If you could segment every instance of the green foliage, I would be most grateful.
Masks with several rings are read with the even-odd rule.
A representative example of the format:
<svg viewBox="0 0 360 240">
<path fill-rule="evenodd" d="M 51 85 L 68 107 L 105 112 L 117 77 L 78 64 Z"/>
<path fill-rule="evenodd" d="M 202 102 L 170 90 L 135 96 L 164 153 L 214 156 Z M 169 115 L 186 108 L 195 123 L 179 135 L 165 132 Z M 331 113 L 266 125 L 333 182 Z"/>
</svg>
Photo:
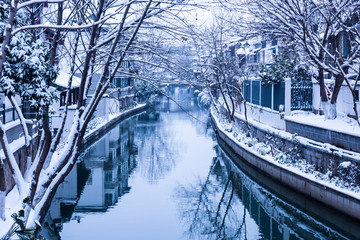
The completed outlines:
<svg viewBox="0 0 360 240">
<path fill-rule="evenodd" d="M 48 59 L 49 51 L 41 39 L 34 40 L 32 36 L 29 32 L 20 32 L 11 38 L 10 44 L 7 48 L 7 56 L 4 66 L 4 70 L 1 80 L 0 78 L 1 90 L 7 97 L 18 95 L 24 100 L 30 101 L 31 106 L 35 108 L 35 110 L 39 111 L 44 108 L 48 108 L 56 98 L 55 88 L 51 87 L 57 76 L 58 69 L 48 63 Z M 0 4 L 0 23 L 0 35 L 3 36 L 4 30 L 4 24 L 7 20 L 8 4 L 4 2 Z M 16 18 L 16 24 L 24 24 L 27 22 L 28 18 L 24 12 L 19 11 Z"/>
<path fill-rule="evenodd" d="M 135 80 L 134 87 L 135 85 L 135 96 L 138 100 L 139 102 L 143 102 L 147 101 L 150 97 L 151 95 L 155 94 L 160 93 L 157 88 L 149 83 L 139 80 Z"/>
<path fill-rule="evenodd" d="M 0 4 L 0 43 L 4 42 L 3 41 L 4 33 L 6 22 L 7 17 L 8 7 L 7 1 L 1 1 Z"/>
<path fill-rule="evenodd" d="M 293 72 L 292 77 L 291 75 L 291 80 L 294 82 L 311 81 L 311 76 L 308 69 L 302 66 L 298 66 Z"/>
<path fill-rule="evenodd" d="M 346 182 L 347 184 L 352 185 L 359 185 L 360 183 L 360 169 L 359 164 L 352 162 L 344 162 L 338 166 L 337 171 L 338 176 Z"/>
<path fill-rule="evenodd" d="M 262 84 L 263 85 L 277 84 L 283 81 L 287 78 L 291 78 L 291 80 L 295 82 L 304 81 L 311 81 L 311 76 L 306 68 L 298 65 L 296 59 L 291 60 L 283 55 L 273 55 L 274 63 L 269 65 L 262 65 L 260 68 L 260 76 Z"/>
<path fill-rule="evenodd" d="M 26 228 L 24 220 L 25 211 L 22 208 L 18 213 L 14 213 L 10 216 L 13 218 L 14 222 L 13 224 L 7 233 L 2 239 L 3 240 L 7 240 L 12 239 L 12 237 L 16 235 L 20 240 L 33 240 L 37 239 L 41 240 L 44 239 L 41 235 L 37 236 L 37 230 L 41 230 L 41 228 L 40 224 L 36 224 L 36 228 L 28 229 Z M 31 205 L 31 202 L 30 202 L 28 197 L 23 200 L 23 207 L 24 209 L 27 205 Z"/>
<path fill-rule="evenodd" d="M 36 229 L 26 229 L 24 221 L 24 210 L 20 210 L 18 213 L 14 213 L 10 216 L 13 218 L 14 222 L 13 224 L 7 233 L 3 238 L 3 240 L 13 239 L 11 238 L 16 235 L 20 240 L 29 240 L 36 239 Z"/>
</svg>

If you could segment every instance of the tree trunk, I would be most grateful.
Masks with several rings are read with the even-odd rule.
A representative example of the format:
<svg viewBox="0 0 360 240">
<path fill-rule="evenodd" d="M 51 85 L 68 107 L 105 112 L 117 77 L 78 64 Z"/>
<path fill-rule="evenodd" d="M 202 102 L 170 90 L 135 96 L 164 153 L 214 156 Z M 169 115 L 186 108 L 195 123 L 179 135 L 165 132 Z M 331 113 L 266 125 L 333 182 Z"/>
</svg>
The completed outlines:
<svg viewBox="0 0 360 240">
<path fill-rule="evenodd" d="M 336 118 L 337 117 L 336 104 L 337 103 L 332 104 L 331 102 L 322 102 L 323 106 L 323 110 L 325 115 L 325 119 L 331 120 Z"/>
<path fill-rule="evenodd" d="M 319 68 L 319 73 L 318 80 L 320 88 L 321 106 L 323 106 L 323 108 L 322 110 L 320 106 L 319 112 L 320 114 L 324 114 L 325 112 L 324 106 L 326 106 L 328 101 L 328 99 L 325 86 L 324 79 L 324 72 L 323 68 Z"/>
<path fill-rule="evenodd" d="M 335 84 L 333 92 L 330 103 L 326 104 L 325 105 L 325 115 L 326 119 L 335 119 L 337 116 L 336 106 L 337 98 L 341 88 L 342 84 L 344 80 L 343 76 L 339 75 L 335 76 Z"/>
<path fill-rule="evenodd" d="M 18 190 L 20 197 L 21 198 L 25 196 L 25 191 L 26 193 L 25 186 L 25 182 L 18 164 L 12 151 L 8 142 L 7 136 L 2 123 L 0 121 L 0 138 L 1 146 L 3 147 L 3 151 L 5 156 L 5 159 L 8 164 L 10 168 L 11 173 L 15 182 L 15 184 Z"/>
</svg>

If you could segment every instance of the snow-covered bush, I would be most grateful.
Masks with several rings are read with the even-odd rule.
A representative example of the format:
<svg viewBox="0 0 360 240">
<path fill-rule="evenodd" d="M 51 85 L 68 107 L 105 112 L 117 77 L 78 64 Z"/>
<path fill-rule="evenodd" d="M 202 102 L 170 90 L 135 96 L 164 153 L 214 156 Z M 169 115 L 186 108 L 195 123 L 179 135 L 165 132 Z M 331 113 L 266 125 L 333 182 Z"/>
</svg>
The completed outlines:
<svg viewBox="0 0 360 240">
<path fill-rule="evenodd" d="M 287 58 L 286 54 L 275 55 L 275 53 L 273 57 L 274 59 L 274 63 L 269 65 L 265 65 L 261 66 L 260 71 L 260 76 L 262 85 L 267 85 L 279 83 L 286 80 L 284 78 L 291 78 L 292 82 L 311 81 L 311 76 L 307 67 L 301 66 L 297 63 L 296 59 L 292 60 L 292 61 Z"/>
<path fill-rule="evenodd" d="M 338 165 L 337 174 L 340 178 L 345 180 L 346 182 L 359 184 L 360 182 L 360 169 L 359 165 L 353 162 L 347 161 L 345 161 Z"/>
<path fill-rule="evenodd" d="M 55 90 L 52 86 L 57 76 L 58 68 L 50 65 L 47 60 L 48 59 L 49 51 L 44 42 L 40 39 L 34 40 L 30 32 L 20 32 L 11 37 L 11 41 L 7 49 L 7 59 L 4 64 L 4 71 L 0 80 L 1 90 L 8 97 L 19 95 L 24 100 L 28 100 L 32 106 L 38 111 L 45 108 L 48 108 L 56 98 Z M 8 6 L 7 2 L 3 2 L 0 6 L 0 36 L 3 36 L 4 30 L 4 22 L 7 17 Z M 16 24 L 23 25 L 27 20 L 27 15 L 19 9 L 16 19 Z"/>
<path fill-rule="evenodd" d="M 106 120 L 101 117 L 95 117 L 97 118 L 93 118 L 89 123 L 86 129 L 86 134 L 87 134 L 91 132 L 95 129 L 98 128 L 98 127 L 106 122 Z"/>
<path fill-rule="evenodd" d="M 235 123 L 231 122 L 221 113 L 219 113 L 218 118 L 219 122 L 224 130 L 232 134 L 237 141 L 256 151 L 263 156 L 269 155 L 273 157 L 274 161 L 289 167 L 294 167 L 300 170 L 301 172 L 314 175 L 316 179 L 322 180 L 333 184 L 340 187 L 348 189 L 355 192 L 360 192 L 360 168 L 356 163 L 350 162 L 342 162 L 336 169 L 334 161 L 332 161 L 327 169 L 323 169 L 317 170 L 316 166 L 305 159 L 302 155 L 302 146 L 298 141 L 295 133 L 291 141 L 293 145 L 289 149 L 285 150 L 283 148 L 284 143 L 280 143 L 278 139 L 269 133 L 265 135 L 265 139 L 262 143 L 258 138 L 252 137 L 249 129 L 234 126 Z M 334 175 L 335 171 L 337 175 Z"/>
<path fill-rule="evenodd" d="M 198 100 L 201 106 L 206 107 L 206 108 L 210 107 L 210 106 L 212 102 L 209 92 L 205 91 L 201 91 L 198 95 Z"/>
</svg>

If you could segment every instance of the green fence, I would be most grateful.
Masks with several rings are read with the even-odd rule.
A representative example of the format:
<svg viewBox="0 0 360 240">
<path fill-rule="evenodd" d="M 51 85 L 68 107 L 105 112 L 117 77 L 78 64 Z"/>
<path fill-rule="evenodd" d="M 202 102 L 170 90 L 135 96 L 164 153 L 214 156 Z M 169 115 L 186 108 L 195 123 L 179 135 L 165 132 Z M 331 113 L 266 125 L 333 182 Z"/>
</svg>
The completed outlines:
<svg viewBox="0 0 360 240">
<path fill-rule="evenodd" d="M 267 85 L 261 85 L 261 80 L 244 80 L 244 93 L 246 101 L 253 104 L 269 108 L 275 110 L 279 110 L 279 106 L 285 104 L 285 81 L 277 84 Z"/>
<path fill-rule="evenodd" d="M 272 86 L 270 85 L 263 85 L 265 86 L 261 86 L 261 106 L 268 107 L 266 108 L 271 108 L 272 91 Z"/>
<path fill-rule="evenodd" d="M 275 110 L 279 110 L 279 106 L 282 105 L 284 106 L 285 104 L 285 82 L 281 82 L 277 84 L 272 85 L 274 86 L 274 105 L 273 109 Z"/>
</svg>

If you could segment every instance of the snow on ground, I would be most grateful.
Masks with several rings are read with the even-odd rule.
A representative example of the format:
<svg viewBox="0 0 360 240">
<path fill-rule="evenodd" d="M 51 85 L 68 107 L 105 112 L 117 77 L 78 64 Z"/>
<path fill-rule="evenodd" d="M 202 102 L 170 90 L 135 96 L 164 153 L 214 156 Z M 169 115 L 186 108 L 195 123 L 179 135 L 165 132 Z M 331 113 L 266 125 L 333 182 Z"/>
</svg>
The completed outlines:
<svg viewBox="0 0 360 240">
<path fill-rule="evenodd" d="M 11 217 L 12 214 L 17 212 L 22 209 L 21 202 L 17 200 L 19 200 L 19 195 L 17 189 L 18 188 L 13 188 L 8 194 L 5 199 L 5 221 L 4 221 L 0 219 L 0 237 L 5 235 L 7 233 L 11 226 L 14 222 L 12 218 Z"/>
<path fill-rule="evenodd" d="M 251 125 L 256 128 L 268 133 L 287 140 L 291 142 L 295 141 L 302 145 L 306 146 L 310 146 L 315 149 L 325 152 L 333 154 L 340 157 L 348 159 L 352 161 L 360 161 L 360 153 L 355 152 L 343 149 L 327 143 L 320 142 L 294 134 L 281 130 L 277 129 L 249 118 L 250 119 L 245 119 L 244 115 L 235 112 L 235 117 L 243 121 L 247 121 Z"/>
<path fill-rule="evenodd" d="M 339 115 L 336 119 L 331 120 L 325 119 L 325 115 L 317 115 L 313 113 L 309 112 L 301 111 L 293 111 L 291 116 L 284 117 L 288 120 L 296 122 L 303 124 L 331 130 L 336 132 L 340 132 L 355 136 L 360 136 L 360 128 L 356 120 L 343 115 Z"/>
<path fill-rule="evenodd" d="M 332 176 L 330 171 L 323 173 L 315 170 L 315 166 L 298 157 L 297 155 L 293 156 L 292 152 L 283 152 L 273 148 L 257 139 L 250 136 L 246 133 L 241 131 L 238 127 L 226 120 L 223 116 L 219 116 L 214 109 L 211 110 L 218 127 L 230 138 L 240 146 L 256 156 L 282 168 L 286 169 L 294 173 L 302 176 L 312 181 L 317 182 L 329 188 L 331 188 L 360 200 L 360 187 L 351 182 L 338 178 L 340 177 Z M 351 168 L 352 163 L 344 162 L 341 167 Z"/>
</svg>

